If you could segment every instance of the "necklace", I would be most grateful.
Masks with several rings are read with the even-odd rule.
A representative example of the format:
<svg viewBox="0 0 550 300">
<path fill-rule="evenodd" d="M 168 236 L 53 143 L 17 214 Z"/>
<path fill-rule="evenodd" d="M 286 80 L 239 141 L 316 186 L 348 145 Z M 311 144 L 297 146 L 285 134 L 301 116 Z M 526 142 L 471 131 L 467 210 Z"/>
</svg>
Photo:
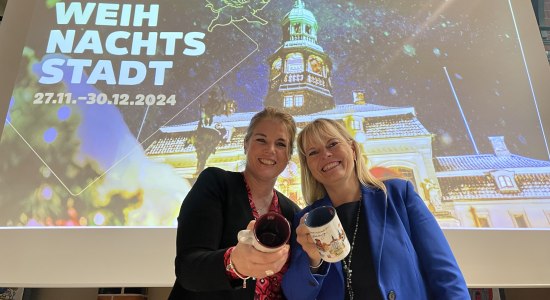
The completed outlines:
<svg viewBox="0 0 550 300">
<path fill-rule="evenodd" d="M 353 300 L 354 296 L 354 294 L 352 286 L 352 268 L 351 270 L 352 257 L 357 231 L 358 231 L 360 214 L 362 201 L 362 196 L 359 201 L 359 205 L 356 217 L 356 220 L 355 227 L 351 244 L 350 251 L 349 255 L 344 259 L 342 260 L 345 273 L 346 277 L 346 284 L 348 291 L 350 299 L 351 300 Z"/>
<path fill-rule="evenodd" d="M 268 212 L 270 206 L 272 201 L 272 199 L 271 199 L 268 201 L 263 203 L 263 206 L 261 207 L 257 205 L 255 205 L 255 207 L 259 215 L 263 215 L 263 214 Z"/>
<path fill-rule="evenodd" d="M 242 172 L 243 178 L 247 192 L 248 196 L 249 203 L 251 207 L 253 216 L 255 219 L 262 215 L 270 210 L 271 206 L 278 207 L 278 197 L 274 189 L 273 190 L 273 194 L 272 198 L 268 201 L 263 203 L 264 205 L 261 207 L 256 206 L 252 196 L 252 193 L 245 176 L 244 177 L 244 172 Z"/>
</svg>

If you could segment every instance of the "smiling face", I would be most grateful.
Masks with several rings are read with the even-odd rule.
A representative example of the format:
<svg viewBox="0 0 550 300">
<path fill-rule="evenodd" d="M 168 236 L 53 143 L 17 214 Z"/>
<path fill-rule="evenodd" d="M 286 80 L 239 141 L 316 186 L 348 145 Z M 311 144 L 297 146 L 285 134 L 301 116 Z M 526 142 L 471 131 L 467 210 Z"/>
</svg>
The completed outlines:
<svg viewBox="0 0 550 300">
<path fill-rule="evenodd" d="M 310 170 L 312 176 L 324 186 L 327 191 L 334 189 L 343 189 L 354 186 L 357 182 L 357 177 L 355 171 L 355 161 L 354 163 L 355 152 L 351 143 L 343 137 L 338 135 L 323 135 L 315 139 L 305 140 L 303 147 L 308 169 Z"/>
<path fill-rule="evenodd" d="M 287 165 L 290 158 L 289 150 L 290 142 L 287 129 L 282 122 L 271 119 L 265 119 L 258 122 L 253 131 L 249 139 L 246 141 L 244 146 L 247 157 L 247 162 L 245 171 L 256 179 L 264 181 L 269 181 L 274 183 L 277 177 L 284 169 Z"/>
</svg>

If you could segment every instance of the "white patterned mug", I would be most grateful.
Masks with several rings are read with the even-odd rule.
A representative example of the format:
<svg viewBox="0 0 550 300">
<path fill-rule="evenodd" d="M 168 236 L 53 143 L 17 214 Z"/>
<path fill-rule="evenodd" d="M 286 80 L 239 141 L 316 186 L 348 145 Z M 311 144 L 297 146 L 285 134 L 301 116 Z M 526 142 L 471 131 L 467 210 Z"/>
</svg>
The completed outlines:
<svg viewBox="0 0 550 300">
<path fill-rule="evenodd" d="M 264 252 L 275 252 L 285 245 L 289 240 L 291 232 L 290 225 L 287 219 L 281 214 L 273 212 L 269 212 L 259 217 L 256 221 L 253 230 L 241 230 L 238 234 L 238 240 L 243 243 L 251 245 L 258 250 Z"/>
<path fill-rule="evenodd" d="M 346 236 L 345 232 L 334 207 L 330 206 L 321 206 L 310 211 L 306 216 L 305 223 L 316 246 L 323 260 L 329 262 L 338 262 L 345 258 L 350 253 L 350 244 Z"/>
</svg>

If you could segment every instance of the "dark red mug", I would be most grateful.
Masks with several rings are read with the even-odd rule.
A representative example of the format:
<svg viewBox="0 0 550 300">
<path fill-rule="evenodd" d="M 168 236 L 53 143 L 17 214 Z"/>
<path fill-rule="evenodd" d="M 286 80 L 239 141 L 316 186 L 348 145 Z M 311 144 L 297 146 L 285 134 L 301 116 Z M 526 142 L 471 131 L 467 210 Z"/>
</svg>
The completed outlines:
<svg viewBox="0 0 550 300">
<path fill-rule="evenodd" d="M 273 212 L 269 212 L 257 218 L 253 230 L 241 230 L 238 234 L 238 241 L 244 243 L 254 246 L 258 250 L 264 252 L 274 252 L 278 250 L 287 243 L 290 237 L 291 231 L 290 225 L 287 219 L 281 214 Z"/>
</svg>

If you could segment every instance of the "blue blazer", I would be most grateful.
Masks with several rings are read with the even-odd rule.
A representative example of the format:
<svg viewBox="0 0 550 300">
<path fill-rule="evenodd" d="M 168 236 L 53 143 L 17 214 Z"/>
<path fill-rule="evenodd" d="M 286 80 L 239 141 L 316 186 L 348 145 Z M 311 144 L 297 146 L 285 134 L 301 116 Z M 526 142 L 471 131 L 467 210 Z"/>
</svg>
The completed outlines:
<svg viewBox="0 0 550 300">
<path fill-rule="evenodd" d="M 422 300 L 426 299 L 465 300 L 470 298 L 463 276 L 439 225 L 420 197 L 414 190 L 410 182 L 398 179 L 391 179 L 384 182 L 387 188 L 387 199 L 381 190 L 362 186 L 362 203 L 368 224 L 371 249 L 376 273 L 381 294 L 389 300 L 400 299 Z M 283 291 L 289 300 L 302 299 L 335 300 L 344 299 L 344 280 L 341 262 L 328 264 L 324 274 L 311 274 L 309 267 L 309 258 L 297 242 L 294 235 L 291 245 L 291 259 L 289 268 L 283 279 Z M 302 216 L 313 208 L 325 205 L 332 205 L 331 199 L 327 196 L 305 208 L 295 216 L 293 226 L 297 227 Z"/>
</svg>

